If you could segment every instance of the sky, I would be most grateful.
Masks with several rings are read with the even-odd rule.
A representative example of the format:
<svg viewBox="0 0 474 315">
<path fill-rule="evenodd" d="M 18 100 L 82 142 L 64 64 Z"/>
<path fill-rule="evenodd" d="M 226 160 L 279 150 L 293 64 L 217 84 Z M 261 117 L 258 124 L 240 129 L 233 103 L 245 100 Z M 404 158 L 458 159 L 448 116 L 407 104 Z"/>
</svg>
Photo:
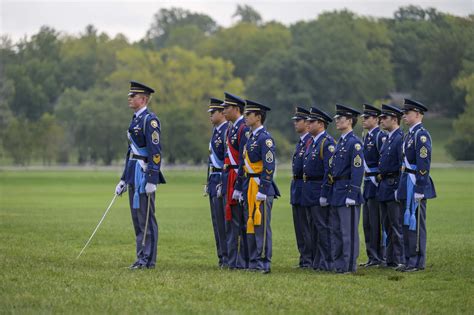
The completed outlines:
<svg viewBox="0 0 474 315">
<path fill-rule="evenodd" d="M 244 0 L 240 1 L 228 0 L 211 1 L 205 0 L 172 1 L 130 0 L 115 1 L 107 0 L 83 0 L 79 1 L 61 0 L 0 0 L 0 34 L 7 35 L 15 42 L 22 38 L 36 34 L 42 25 L 47 25 L 65 34 L 77 35 L 83 32 L 86 26 L 90 24 L 94 25 L 99 32 L 104 32 L 113 37 L 118 33 L 122 33 L 131 41 L 137 41 L 144 37 L 152 22 L 153 15 L 163 8 L 180 7 L 191 11 L 209 15 L 220 25 L 226 27 L 231 25 L 236 21 L 232 17 L 238 4 L 247 4 L 251 6 L 261 14 L 264 21 L 276 20 L 288 25 L 301 20 L 310 20 L 316 18 L 321 12 L 339 10 L 346 8 L 360 15 L 378 17 L 392 17 L 394 12 L 401 6 L 413 4 L 426 8 L 433 7 L 439 11 L 461 16 L 466 16 L 474 13 L 474 0 L 351 0 Z"/>
</svg>

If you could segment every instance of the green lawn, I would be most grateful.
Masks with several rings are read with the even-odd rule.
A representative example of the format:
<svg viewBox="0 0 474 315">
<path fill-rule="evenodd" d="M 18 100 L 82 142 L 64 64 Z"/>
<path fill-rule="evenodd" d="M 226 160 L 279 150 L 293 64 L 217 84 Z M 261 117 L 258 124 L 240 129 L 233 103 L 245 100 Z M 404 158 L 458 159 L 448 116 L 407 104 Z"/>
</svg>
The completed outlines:
<svg viewBox="0 0 474 315">
<path fill-rule="evenodd" d="M 201 194 L 205 173 L 174 171 L 165 173 L 169 184 L 159 187 L 157 210 L 159 225 L 159 256 L 157 268 L 153 270 L 130 271 L 124 268 L 134 261 L 134 236 L 126 197 L 118 199 L 90 246 L 78 261 L 76 257 L 109 203 L 119 174 L 112 172 L 8 172 L 0 172 L 0 313 L 175 313 L 380 313 L 389 314 L 412 313 L 472 313 L 474 309 L 473 209 L 474 181 L 473 169 L 439 169 L 432 172 L 439 198 L 428 203 L 428 248 L 427 271 L 405 275 L 391 270 L 361 270 L 353 275 L 340 275 L 292 269 L 298 260 L 288 195 L 289 173 L 280 170 L 277 181 L 284 196 L 275 202 L 272 225 L 274 238 L 272 274 L 268 275 L 218 269 L 207 201 Z M 365 261 L 365 247 L 361 244 L 360 261 Z"/>
</svg>

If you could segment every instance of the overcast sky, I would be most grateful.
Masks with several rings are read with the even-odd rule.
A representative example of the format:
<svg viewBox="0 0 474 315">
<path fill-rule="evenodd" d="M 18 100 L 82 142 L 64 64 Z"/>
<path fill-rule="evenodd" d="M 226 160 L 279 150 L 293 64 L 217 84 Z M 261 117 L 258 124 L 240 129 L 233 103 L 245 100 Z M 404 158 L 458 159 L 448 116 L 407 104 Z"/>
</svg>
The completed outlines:
<svg viewBox="0 0 474 315">
<path fill-rule="evenodd" d="M 231 17 L 235 11 L 237 4 L 249 4 L 260 13 L 265 21 L 276 20 L 288 25 L 300 20 L 307 20 L 312 19 L 322 12 L 346 8 L 360 15 L 379 17 L 391 17 L 398 7 L 413 4 L 419 5 L 424 8 L 433 7 L 440 11 L 462 16 L 466 16 L 474 12 L 474 0 L 421 0 L 416 1 L 394 0 L 321 0 L 259 0 L 245 1 L 223 0 L 215 1 L 199 0 L 177 1 L 156 1 L 144 0 L 132 1 L 88 0 L 64 1 L 54 0 L 47 1 L 41 0 L 0 0 L 0 34 L 7 34 L 15 41 L 25 36 L 30 36 L 36 33 L 42 25 L 48 25 L 59 31 L 70 34 L 78 34 L 83 31 L 86 25 L 92 24 L 101 32 L 105 32 L 112 37 L 121 32 L 131 41 L 139 40 L 144 36 L 151 23 L 153 15 L 162 8 L 179 7 L 211 16 L 220 26 L 228 26 L 235 22 Z"/>
</svg>

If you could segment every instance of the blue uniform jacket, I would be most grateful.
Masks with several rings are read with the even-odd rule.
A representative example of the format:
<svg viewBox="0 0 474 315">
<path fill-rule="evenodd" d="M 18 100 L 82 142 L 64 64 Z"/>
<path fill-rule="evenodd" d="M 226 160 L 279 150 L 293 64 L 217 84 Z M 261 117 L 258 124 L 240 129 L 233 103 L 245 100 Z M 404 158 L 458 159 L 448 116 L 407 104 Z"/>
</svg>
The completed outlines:
<svg viewBox="0 0 474 315">
<path fill-rule="evenodd" d="M 139 116 L 132 119 L 128 131 L 132 139 L 137 145 L 140 148 L 145 148 L 147 155 L 143 157 L 147 166 L 146 175 L 146 182 L 154 184 L 166 183 L 165 179 L 160 170 L 161 164 L 160 121 L 156 115 L 146 109 Z M 134 182 L 136 159 L 131 157 L 132 151 L 129 143 L 126 159 L 124 171 L 121 177 L 127 184 L 133 184 Z"/>
<path fill-rule="evenodd" d="M 394 131 L 390 138 L 388 137 L 382 146 L 380 154 L 379 171 L 382 178 L 379 183 L 379 186 L 377 198 L 380 201 L 395 201 L 394 192 L 398 187 L 400 179 L 400 173 L 403 157 L 402 149 L 403 139 L 403 131 L 399 128 Z M 383 176 L 391 174 L 387 179 Z"/>
<path fill-rule="evenodd" d="M 335 151 L 335 141 L 325 130 L 322 135 L 314 142 L 313 140 L 305 153 L 303 169 L 304 177 L 302 192 L 301 205 L 308 207 L 318 205 L 320 206 L 319 199 L 324 193 L 327 197 L 328 191 L 327 187 L 329 167 L 329 161 Z M 325 193 L 322 192 L 324 186 Z"/>
<path fill-rule="evenodd" d="M 363 165 L 363 153 L 361 140 L 351 131 L 344 138 L 339 140 L 334 153 L 329 162 L 330 167 L 328 183 L 331 187 L 329 192 L 328 201 L 331 206 L 338 207 L 346 205 L 346 197 L 355 200 L 356 204 L 359 205 L 364 201 L 361 191 L 361 187 L 364 170 Z M 332 179 L 335 181 L 331 184 Z"/>
<path fill-rule="evenodd" d="M 223 169 L 224 160 L 225 154 L 225 147 L 224 143 L 225 139 L 225 134 L 227 130 L 228 123 L 226 121 L 224 124 L 214 129 L 210 142 L 209 163 L 210 171 L 208 181 L 208 191 L 210 196 L 213 197 L 217 196 L 217 185 L 222 183 L 222 172 L 213 172 L 211 168 Z M 226 190 L 222 190 L 223 194 Z"/>
<path fill-rule="evenodd" d="M 380 150 L 386 138 L 386 134 L 377 126 L 372 132 L 367 134 L 364 138 L 363 144 L 364 152 L 364 158 L 367 166 L 370 172 L 378 173 L 378 167 L 380 156 Z M 365 200 L 371 199 L 376 197 L 378 188 L 377 187 L 368 176 L 365 176 L 364 181 L 363 196 Z M 375 181 L 377 173 L 375 174 L 373 178 Z"/>
<path fill-rule="evenodd" d="M 229 129 L 228 137 L 231 145 L 234 149 L 239 151 L 239 161 L 236 161 L 239 168 L 242 164 L 243 160 L 243 153 L 248 137 L 250 133 L 249 128 L 245 125 L 245 121 L 242 115 L 242 118 Z M 242 186 L 245 179 L 243 176 L 243 170 L 238 170 L 239 174 L 236 180 L 234 187 L 235 190 L 242 191 Z M 233 169 L 228 171 L 234 171 Z"/>
<path fill-rule="evenodd" d="M 290 204 L 295 205 L 301 205 L 301 197 L 303 182 L 302 175 L 303 177 L 303 164 L 304 156 L 308 143 L 311 139 L 311 136 L 308 132 L 301 141 L 301 138 L 296 145 L 292 160 L 292 165 L 293 179 L 291 183 L 290 190 Z"/>
<path fill-rule="evenodd" d="M 412 131 L 406 134 L 403 144 L 404 155 L 407 159 L 409 164 L 416 165 L 416 183 L 414 191 L 417 193 L 424 194 L 426 199 L 431 199 L 436 197 L 435 187 L 431 178 L 429 175 L 430 170 L 432 146 L 431 142 L 431 138 L 428 131 L 420 124 L 415 126 Z M 402 174 L 397 194 L 398 200 L 405 199 L 407 194 L 406 189 L 408 177 L 408 173 L 404 171 Z M 404 166 L 411 168 L 408 164 Z"/>
<path fill-rule="evenodd" d="M 254 135 L 251 131 L 248 133 L 248 137 L 245 148 L 249 156 L 249 160 L 253 163 L 261 161 L 263 162 L 263 170 L 259 177 L 260 181 L 259 192 L 268 196 L 280 196 L 279 190 L 273 180 L 274 173 L 276 168 L 275 153 L 275 144 L 270 134 L 263 127 Z M 243 166 L 246 162 L 242 162 L 239 172 L 243 172 L 242 174 L 245 179 L 243 186 L 243 192 L 245 196 L 247 192 L 249 177 L 245 177 L 244 174 Z"/>
</svg>

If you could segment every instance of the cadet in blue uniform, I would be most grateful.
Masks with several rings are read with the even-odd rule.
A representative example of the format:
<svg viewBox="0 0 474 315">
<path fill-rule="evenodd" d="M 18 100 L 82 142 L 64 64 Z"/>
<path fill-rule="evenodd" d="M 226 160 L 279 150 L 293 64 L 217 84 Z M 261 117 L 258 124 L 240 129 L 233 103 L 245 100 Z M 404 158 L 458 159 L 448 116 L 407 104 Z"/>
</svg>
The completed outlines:
<svg viewBox="0 0 474 315">
<path fill-rule="evenodd" d="M 228 123 L 223 114 L 223 101 L 215 98 L 211 98 L 209 105 L 210 120 L 213 125 L 213 131 L 209 146 L 208 180 L 206 190 L 210 200 L 211 217 L 214 233 L 218 258 L 218 263 L 220 267 L 228 267 L 227 246 L 225 224 L 225 214 L 222 190 L 222 174 L 224 162 L 225 150 L 225 134 L 227 130 Z"/>
<path fill-rule="evenodd" d="M 238 169 L 242 162 L 242 155 L 247 138 L 248 129 L 245 125 L 243 114 L 245 103 L 243 99 L 230 93 L 225 92 L 224 109 L 224 115 L 229 122 L 229 125 L 226 134 L 226 151 L 224 165 L 224 170 L 225 174 L 222 179 L 226 180 L 225 207 L 225 211 L 228 256 L 229 269 L 244 269 L 248 267 L 248 255 L 246 225 L 246 220 L 243 206 L 240 201 L 242 198 L 242 180 L 238 176 Z"/>
<path fill-rule="evenodd" d="M 308 131 L 308 126 L 306 119 L 309 114 L 309 111 L 301 107 L 296 107 L 295 114 L 292 118 L 294 122 L 295 130 L 299 136 L 299 140 L 296 145 L 292 160 L 292 167 L 293 177 L 290 188 L 290 203 L 292 206 L 292 211 L 297 247 L 300 254 L 298 268 L 309 268 L 312 266 L 313 256 L 313 250 L 309 217 L 305 207 L 301 205 L 303 178 L 303 162 L 306 149 L 311 136 Z"/>
<path fill-rule="evenodd" d="M 128 184 L 131 213 L 136 237 L 136 261 L 128 268 L 133 269 L 154 268 L 156 263 L 158 238 L 158 227 L 155 215 L 155 193 L 157 185 L 166 182 L 160 170 L 161 164 L 160 125 L 158 117 L 147 109 L 153 89 L 141 83 L 131 81 L 128 96 L 128 103 L 134 114 L 128 130 L 129 145 L 126 158 L 124 171 L 115 192 L 119 195 L 126 191 Z M 146 241 L 142 247 L 143 237 Z M 147 213 L 149 220 L 146 224 Z"/>
<path fill-rule="evenodd" d="M 429 174 L 430 170 L 432 143 L 431 137 L 428 131 L 422 126 L 423 114 L 429 110 L 422 103 L 409 99 L 405 99 L 403 120 L 409 127 L 409 131 L 405 137 L 403 144 L 404 162 L 404 168 L 397 193 L 397 199 L 399 199 L 404 209 L 404 239 L 405 245 L 406 267 L 398 270 L 408 272 L 422 270 L 425 268 L 426 252 L 426 209 L 427 199 L 431 199 L 436 197 L 435 187 Z"/>
<path fill-rule="evenodd" d="M 333 270 L 333 262 L 331 256 L 331 239 L 330 208 L 327 201 L 328 187 L 329 160 L 335 150 L 335 141 L 326 131 L 328 124 L 333 121 L 326 113 L 312 106 L 307 119 L 309 123 L 309 131 L 311 135 L 311 140 L 304 154 L 303 175 L 303 183 L 301 203 L 307 210 L 307 214 L 311 216 L 312 230 L 311 228 L 312 235 L 314 254 L 312 265 L 314 270 L 320 270 L 329 271 Z M 325 192 L 322 191 L 324 187 Z"/>
<path fill-rule="evenodd" d="M 395 200 L 394 192 L 397 190 L 400 180 L 400 173 L 403 157 L 402 153 L 403 133 L 399 126 L 403 112 L 398 108 L 394 106 L 382 104 L 382 109 L 380 117 L 380 125 L 388 134 L 387 138 L 381 148 L 379 166 L 379 174 L 377 178 L 379 185 L 377 197 L 384 220 L 384 224 L 387 235 L 386 266 L 394 268 L 403 268 L 405 263 L 402 225 L 403 219 L 403 213 L 399 202 Z"/>
<path fill-rule="evenodd" d="M 361 140 L 353 133 L 353 128 L 357 122 L 357 117 L 361 112 L 344 105 L 336 104 L 336 127 L 341 133 L 336 149 L 329 162 L 330 167 L 328 177 L 328 185 L 330 185 L 330 190 L 328 194 L 328 201 L 331 206 L 331 224 L 333 224 L 333 231 L 331 248 L 335 271 L 339 273 L 355 272 L 357 267 L 357 260 L 359 252 L 359 240 L 358 227 L 360 212 L 360 206 L 363 202 L 363 197 L 361 191 L 361 185 L 364 171 L 363 166 L 363 159 L 364 159 Z"/>
<path fill-rule="evenodd" d="M 263 125 L 266 118 L 266 113 L 271 109 L 261 104 L 253 101 L 246 100 L 245 115 L 245 120 L 246 124 L 250 129 L 250 133 L 243 153 L 244 161 L 239 170 L 239 173 L 245 172 L 245 181 L 243 187 L 244 200 L 246 205 L 247 227 L 247 238 L 249 250 L 249 269 L 253 271 L 259 271 L 265 274 L 270 273 L 271 269 L 272 247 L 271 212 L 273 203 L 273 199 L 279 196 L 279 192 L 273 180 L 275 169 L 275 145 L 271 136 L 265 129 Z"/>
<path fill-rule="evenodd" d="M 362 115 L 363 120 L 362 123 L 364 129 L 368 131 L 363 140 L 364 161 L 364 167 L 365 173 L 363 195 L 364 199 L 363 212 L 363 226 L 366 248 L 368 258 L 368 262 L 360 265 L 366 267 L 381 265 L 384 261 L 385 251 L 385 245 L 383 241 L 383 224 L 380 212 L 379 203 L 376 197 L 378 189 L 377 176 L 379 173 L 378 165 L 380 157 L 380 150 L 386 138 L 386 134 L 378 127 L 380 111 L 381 110 L 369 104 L 364 104 L 364 111 Z"/>
</svg>

